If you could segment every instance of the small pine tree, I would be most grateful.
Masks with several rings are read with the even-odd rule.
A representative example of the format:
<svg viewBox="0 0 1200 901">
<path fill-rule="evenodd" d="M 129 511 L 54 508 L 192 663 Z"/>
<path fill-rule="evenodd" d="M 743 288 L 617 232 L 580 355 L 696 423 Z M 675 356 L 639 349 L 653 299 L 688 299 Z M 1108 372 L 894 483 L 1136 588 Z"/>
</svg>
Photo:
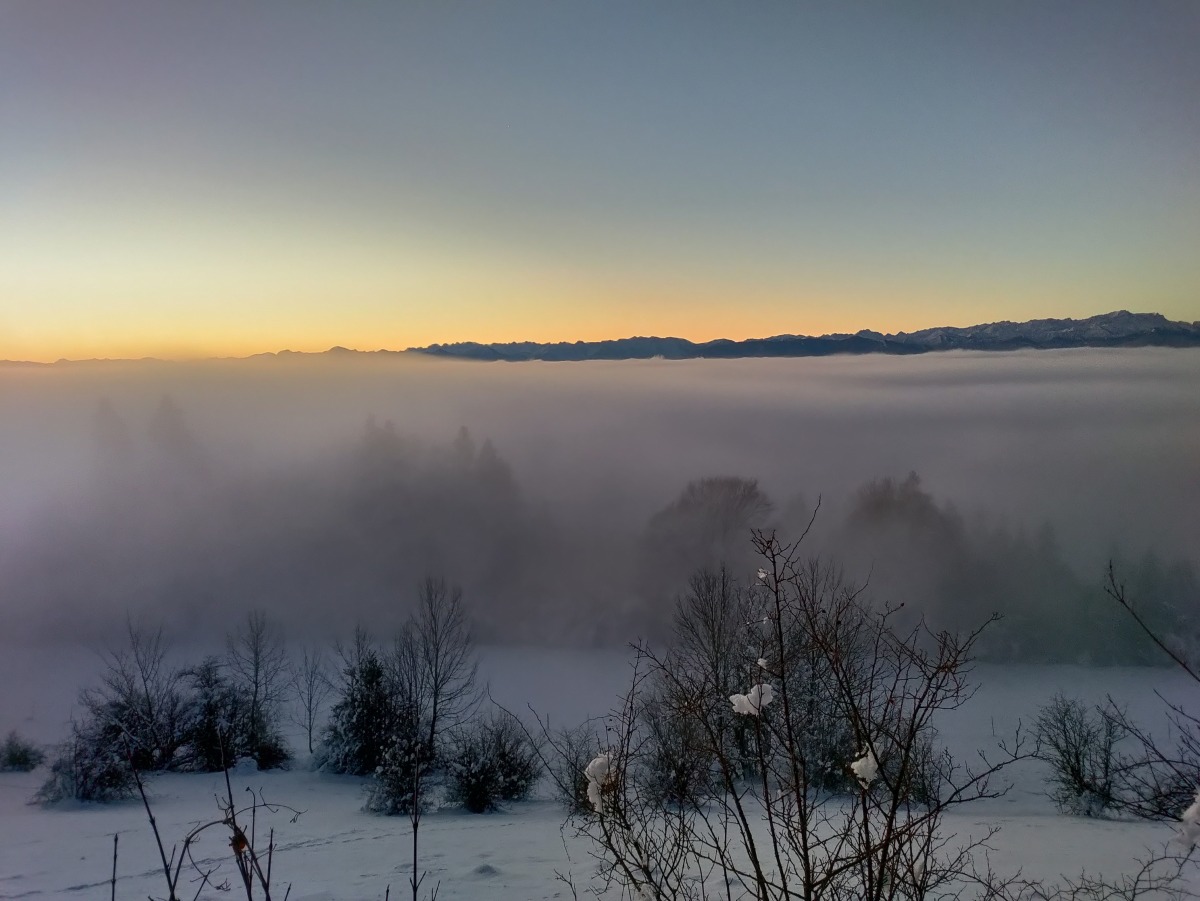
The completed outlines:
<svg viewBox="0 0 1200 901">
<path fill-rule="evenodd" d="M 14 730 L 9 733 L 4 742 L 0 746 L 0 772 L 30 772 L 43 762 L 45 754 L 41 749 L 22 738 Z"/>
<path fill-rule="evenodd" d="M 354 775 L 370 775 L 383 764 L 392 744 L 397 718 L 388 680 L 378 653 L 370 647 L 360 646 L 346 665 L 340 697 L 331 710 L 330 721 L 324 732 L 319 758 L 320 766 L 332 772 Z"/>
<path fill-rule="evenodd" d="M 217 657 L 209 657 L 188 673 L 191 692 L 191 713 L 186 731 L 187 755 L 191 767 L 204 772 L 218 772 L 235 761 L 242 746 L 240 724 L 244 711 L 241 697 L 222 672 L 222 663 Z"/>
<path fill-rule="evenodd" d="M 369 787 L 366 809 L 388 815 L 407 815 L 418 814 L 425 809 L 430 772 L 436 764 L 425 738 L 420 719 L 415 706 L 410 704 L 402 706 L 393 718 L 393 728 Z"/>
</svg>

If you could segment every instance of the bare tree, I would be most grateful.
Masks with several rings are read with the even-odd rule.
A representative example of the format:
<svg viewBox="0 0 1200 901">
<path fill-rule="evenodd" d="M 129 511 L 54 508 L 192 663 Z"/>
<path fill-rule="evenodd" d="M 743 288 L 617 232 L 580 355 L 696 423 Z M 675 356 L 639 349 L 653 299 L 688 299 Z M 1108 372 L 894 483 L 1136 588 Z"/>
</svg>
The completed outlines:
<svg viewBox="0 0 1200 901">
<path fill-rule="evenodd" d="M 50 775 L 37 794 L 40 801 L 54 801 L 66 798 L 94 801 L 111 801 L 130 795 L 134 788 L 129 766 L 146 771 L 166 770 L 180 765 L 187 736 L 190 714 L 183 673 L 172 667 L 161 628 L 151 631 L 127 621 L 128 646 L 105 654 L 105 667 L 99 686 L 82 690 L 79 696 L 84 715 L 71 723 L 70 736 L 57 750 L 50 767 Z"/>
<path fill-rule="evenodd" d="M 945 813 L 958 804 L 1003 793 L 992 779 L 1006 763 L 1026 753 L 1019 735 L 992 761 L 969 769 L 935 747 L 934 717 L 971 699 L 971 653 L 983 627 L 964 635 L 897 629 L 893 609 L 874 610 L 830 568 L 800 559 L 799 543 L 784 545 L 771 533 L 755 532 L 753 541 L 763 568 L 750 592 L 753 614 L 740 624 L 740 644 L 753 647 L 746 661 L 738 663 L 738 691 L 717 699 L 720 667 L 705 666 L 695 638 L 715 634 L 707 604 L 684 604 L 680 618 L 701 617 L 676 650 L 640 649 L 632 687 L 608 725 L 609 745 L 585 768 L 593 813 L 580 827 L 594 840 L 602 876 L 637 897 L 678 899 L 721 896 L 759 899 L 905 899 L 951 894 L 977 879 L 976 862 L 992 832 L 960 837 L 943 830 Z M 718 790 L 699 779 L 700 793 L 663 793 L 652 778 L 657 750 L 649 718 L 662 719 L 664 702 L 673 716 L 688 724 Z M 742 766 L 727 713 L 748 725 L 751 769 Z"/>
<path fill-rule="evenodd" d="M 476 689 L 477 662 L 468 619 L 461 603 L 462 593 L 458 586 L 449 586 L 441 577 L 427 577 L 418 584 L 418 608 L 409 632 L 413 661 L 418 667 L 418 680 L 427 705 L 426 720 L 427 746 L 432 751 L 436 749 L 437 739 L 444 730 L 463 722 L 478 705 L 479 695 Z"/>
<path fill-rule="evenodd" d="M 305 731 L 309 754 L 314 753 L 314 737 L 322 710 L 333 689 L 323 652 L 319 647 L 304 646 L 301 651 L 301 659 L 291 661 L 289 668 L 290 684 L 295 696 L 296 706 L 293 710 L 292 721 Z"/>
<path fill-rule="evenodd" d="M 694 687 L 703 686 L 701 693 L 708 701 L 708 715 L 723 735 L 733 742 L 733 750 L 746 776 L 752 768 L 751 731 L 744 718 L 735 716 L 729 708 L 728 697 L 737 691 L 745 673 L 751 670 L 757 658 L 751 643 L 746 640 L 746 626 L 754 617 L 752 593 L 741 586 L 724 565 L 717 570 L 702 569 L 689 577 L 689 591 L 677 600 L 672 647 L 672 666 L 679 682 Z M 678 696 L 669 680 L 658 680 L 657 690 L 665 696 L 661 706 L 670 711 L 689 703 Z M 667 717 L 665 721 L 676 736 L 686 736 L 690 730 L 680 726 L 680 717 Z"/>
<path fill-rule="evenodd" d="M 675 500 L 652 517 L 647 525 L 641 558 L 639 562 L 641 589 L 648 599 L 662 603 L 670 600 L 681 582 L 700 567 L 712 569 L 727 565 L 737 571 L 750 560 L 748 541 L 751 529 L 765 526 L 774 506 L 754 480 L 734 477 L 712 477 L 689 482 Z M 669 607 L 664 606 L 663 611 L 669 614 Z"/>
<path fill-rule="evenodd" d="M 288 681 L 288 660 L 281 635 L 261 611 L 250 611 L 241 630 L 227 637 L 227 662 L 236 687 L 245 695 L 248 721 L 245 734 L 248 747 L 242 750 L 254 757 L 262 767 L 276 765 L 286 760 L 287 754 L 277 730 L 280 709 Z"/>
<path fill-rule="evenodd" d="M 1130 901 L 1162 897 L 1197 897 L 1189 883 L 1194 845 L 1200 841 L 1200 801 L 1186 811 L 1176 840 L 1141 857 L 1132 871 L 1113 878 L 1085 873 L 1051 883 L 993 871 L 986 855 L 992 828 L 975 835 L 954 835 L 944 817 L 954 806 L 1005 792 L 992 781 L 1011 762 L 1041 753 L 1020 734 L 972 770 L 937 748 L 936 717 L 972 698 L 971 652 L 987 624 L 962 635 L 898 626 L 894 608 L 875 609 L 827 567 L 798 559 L 796 544 L 782 545 L 772 533 L 757 532 L 753 540 L 764 564 L 750 593 L 757 605 L 740 632 L 758 658 L 742 667 L 741 686 L 726 701 L 752 730 L 753 772 L 739 768 L 726 723 L 710 700 L 718 680 L 707 677 L 695 637 L 715 634 L 706 605 L 685 602 L 679 617 L 701 619 L 666 652 L 640 646 L 631 688 L 608 720 L 605 744 L 583 770 L 591 815 L 575 822 L 593 840 L 603 890 L 613 883 L 631 897 L 656 899 L 751 898 L 757 901 L 842 901 L 977 897 L 1001 901 Z M 666 703 L 671 716 L 688 722 L 719 790 L 663 793 L 655 783 L 657 726 Z M 1200 779 L 1186 769 L 1173 769 L 1170 752 L 1150 751 L 1155 765 L 1193 793 Z M 1197 720 L 1175 707 L 1175 723 L 1195 735 Z M 1110 593 L 1125 607 L 1123 591 L 1113 580 Z"/>
<path fill-rule="evenodd" d="M 187 703 L 182 683 L 183 674 L 171 666 L 168 660 L 168 646 L 160 627 L 152 631 L 138 627 L 131 620 L 127 620 L 128 647 L 106 654 L 106 668 L 99 688 L 84 691 L 81 695 L 82 704 L 97 727 L 97 737 L 125 748 L 126 742 L 141 769 L 164 769 L 170 766 L 183 740 Z"/>
<path fill-rule="evenodd" d="M 747 594 L 724 565 L 715 570 L 701 569 L 690 577 L 688 591 L 678 600 L 675 621 L 674 643 L 677 660 L 696 678 L 705 680 L 717 691 L 728 697 L 745 671 L 746 658 L 744 628 L 750 616 Z"/>
<path fill-rule="evenodd" d="M 419 865 L 419 837 L 428 779 L 437 764 L 440 738 L 446 729 L 464 722 L 480 701 L 475 686 L 477 667 L 468 620 L 461 604 L 461 589 L 448 586 L 442 578 L 427 577 L 418 584 L 418 608 L 395 639 L 388 665 L 394 725 L 390 746 L 376 774 L 367 805 L 382 812 L 407 815 L 412 832 L 412 870 L 409 881 L 413 901 L 417 901 L 426 875 Z M 437 885 L 431 895 L 436 899 Z"/>
<path fill-rule="evenodd" d="M 1104 725 L 1092 719 L 1080 726 L 1078 709 L 1066 717 L 1060 715 L 1054 727 L 1067 736 L 1066 751 L 1050 746 L 1059 759 L 1055 763 L 1056 779 L 1073 787 L 1096 782 L 1093 772 L 1101 773 L 1100 785 L 1109 789 L 1111 806 L 1125 813 L 1179 824 L 1175 837 L 1156 849 L 1147 849 L 1130 871 L 1113 878 L 1086 873 L 1053 885 L 1022 879 L 1011 879 L 992 895 L 1000 901 L 1138 901 L 1150 898 L 1197 898 L 1195 849 L 1200 837 L 1197 790 L 1200 785 L 1200 718 L 1178 705 L 1160 696 L 1167 708 L 1167 719 L 1175 739 L 1174 747 L 1162 745 L 1150 731 L 1132 721 L 1125 710 L 1110 697 L 1098 710 Z M 1105 592 L 1168 658 L 1199 685 L 1200 674 L 1144 617 L 1109 563 Z M 1086 744 L 1099 745 L 1104 766 L 1098 768 L 1079 747 Z M 1130 754 L 1113 752 L 1117 737 L 1132 740 L 1137 750 Z"/>
<path fill-rule="evenodd" d="M 1132 753 L 1120 754 L 1116 765 L 1117 803 L 1124 811 L 1146 819 L 1176 820 L 1194 799 L 1200 786 L 1200 717 L 1176 703 L 1169 702 L 1161 695 L 1174 744 L 1170 745 L 1150 730 L 1132 720 L 1127 711 L 1109 698 L 1103 709 L 1104 716 L 1116 731 L 1132 739 L 1135 749 Z M 1147 621 L 1110 562 L 1107 573 L 1105 593 L 1126 612 L 1142 632 L 1181 670 L 1195 683 L 1200 684 L 1200 676 L 1181 651 L 1172 647 Z"/>
</svg>

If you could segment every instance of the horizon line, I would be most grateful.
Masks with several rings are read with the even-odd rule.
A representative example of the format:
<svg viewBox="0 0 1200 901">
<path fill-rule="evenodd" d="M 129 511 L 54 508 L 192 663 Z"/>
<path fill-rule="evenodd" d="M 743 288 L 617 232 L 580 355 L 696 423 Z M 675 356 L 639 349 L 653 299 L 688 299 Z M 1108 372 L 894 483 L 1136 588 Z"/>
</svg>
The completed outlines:
<svg viewBox="0 0 1200 901">
<path fill-rule="evenodd" d="M 832 332 L 819 335 L 810 335 L 793 332 L 781 332 L 770 335 L 739 338 L 720 337 L 702 341 L 671 335 L 654 335 L 638 334 L 587 340 L 583 339 L 488 341 L 461 339 L 395 349 L 382 347 L 367 350 L 336 344 L 322 350 L 294 350 L 286 348 L 275 351 L 258 351 L 242 355 L 168 356 L 149 355 L 122 357 L 62 357 L 52 360 L 0 359 L 0 366 L 41 367 L 64 365 L 135 363 L 160 363 L 175 364 L 209 362 L 242 362 L 258 359 L 297 356 L 323 356 L 340 354 L 438 356 L 425 353 L 431 348 L 450 348 L 458 346 L 505 347 L 528 345 L 543 347 L 587 345 L 639 340 L 682 341 L 699 347 L 724 342 L 735 343 L 772 340 L 782 338 L 817 339 L 854 337 L 866 334 L 880 336 L 884 339 L 943 329 L 967 329 L 1006 324 L 1026 324 L 1040 322 L 1080 322 L 1117 315 L 1154 316 L 1166 319 L 1165 315 L 1154 311 L 1132 313 L 1126 308 L 1079 318 L 1050 316 L 1018 321 L 1007 319 L 964 325 L 934 325 L 912 330 L 887 333 L 868 328 L 852 332 Z M 1190 323 L 1185 320 L 1165 320 L 1200 327 L 1200 320 Z"/>
</svg>

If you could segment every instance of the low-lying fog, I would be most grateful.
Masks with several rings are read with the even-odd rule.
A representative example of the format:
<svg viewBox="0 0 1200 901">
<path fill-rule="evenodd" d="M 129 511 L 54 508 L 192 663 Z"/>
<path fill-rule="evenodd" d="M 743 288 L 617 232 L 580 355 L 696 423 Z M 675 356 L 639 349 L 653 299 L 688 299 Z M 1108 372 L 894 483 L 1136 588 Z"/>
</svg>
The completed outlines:
<svg viewBox="0 0 1200 901">
<path fill-rule="evenodd" d="M 1007 616 L 992 653 L 1039 659 L 1140 659 L 1138 648 L 1100 632 L 1127 631 L 1100 590 L 1108 559 L 1170 629 L 1189 628 L 1200 610 L 1195 571 L 1200 551 L 1200 350 L 1133 349 L 766 360 L 487 364 L 337 354 L 191 363 L 106 363 L 0 368 L 0 599 L 4 636 L 21 640 L 106 641 L 123 628 L 126 615 L 164 624 L 169 632 L 224 633 L 250 609 L 263 609 L 297 638 L 345 634 L 359 620 L 384 633 L 404 616 L 418 578 L 434 573 L 461 584 L 484 640 L 580 644 L 659 636 L 692 568 L 725 558 L 738 575 L 753 571 L 748 532 L 755 525 L 797 534 L 822 496 L 810 546 L 870 580 L 873 597 L 904 601 L 935 625 L 962 626 L 1000 609 Z"/>
</svg>

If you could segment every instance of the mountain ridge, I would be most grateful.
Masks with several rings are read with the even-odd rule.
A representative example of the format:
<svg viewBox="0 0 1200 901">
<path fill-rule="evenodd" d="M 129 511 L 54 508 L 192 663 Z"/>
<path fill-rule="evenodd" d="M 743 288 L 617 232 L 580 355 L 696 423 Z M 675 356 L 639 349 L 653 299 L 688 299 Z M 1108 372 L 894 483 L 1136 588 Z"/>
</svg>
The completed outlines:
<svg viewBox="0 0 1200 901">
<path fill-rule="evenodd" d="M 1200 346 L 1200 322 L 1173 321 L 1158 313 L 1136 313 L 1120 310 L 1081 319 L 1039 319 L 1016 323 L 1008 320 L 964 327 L 942 326 L 905 333 L 886 334 L 865 329 L 852 334 L 838 333 L 815 336 L 788 334 L 740 340 L 720 339 L 699 343 L 676 337 L 635 337 L 589 342 L 523 342 L 493 343 L 461 342 L 408 348 L 408 352 L 463 359 L 521 361 L 531 360 L 568 361 L 665 358 L 670 359 L 767 357 L 798 357 L 873 353 L 912 354 L 951 349 L 972 350 L 1058 349 L 1079 347 Z"/>
<path fill-rule="evenodd" d="M 701 343 L 678 337 L 637 336 L 596 341 L 534 342 L 530 341 L 486 343 L 468 341 L 392 350 L 361 351 L 337 346 L 318 352 L 283 350 L 240 357 L 208 358 L 244 361 L 317 357 L 336 358 L 377 357 L 411 355 L 483 361 L 571 361 L 641 359 L 726 359 L 760 357 L 782 358 L 877 353 L 900 355 L 949 350 L 1002 351 L 1024 349 L 1055 349 L 1093 347 L 1200 347 L 1200 322 L 1173 321 L 1158 313 L 1136 313 L 1120 310 L 1081 319 L 1051 318 L 1014 322 L 1006 320 L 963 327 L 943 326 L 891 334 L 865 329 L 852 333 L 834 333 L 817 336 L 786 334 L 739 340 L 721 338 Z M 61 359 L 52 363 L 0 359 L 4 367 L 35 367 L 116 363 L 172 363 L 177 361 L 148 357 L 137 359 Z"/>
</svg>

